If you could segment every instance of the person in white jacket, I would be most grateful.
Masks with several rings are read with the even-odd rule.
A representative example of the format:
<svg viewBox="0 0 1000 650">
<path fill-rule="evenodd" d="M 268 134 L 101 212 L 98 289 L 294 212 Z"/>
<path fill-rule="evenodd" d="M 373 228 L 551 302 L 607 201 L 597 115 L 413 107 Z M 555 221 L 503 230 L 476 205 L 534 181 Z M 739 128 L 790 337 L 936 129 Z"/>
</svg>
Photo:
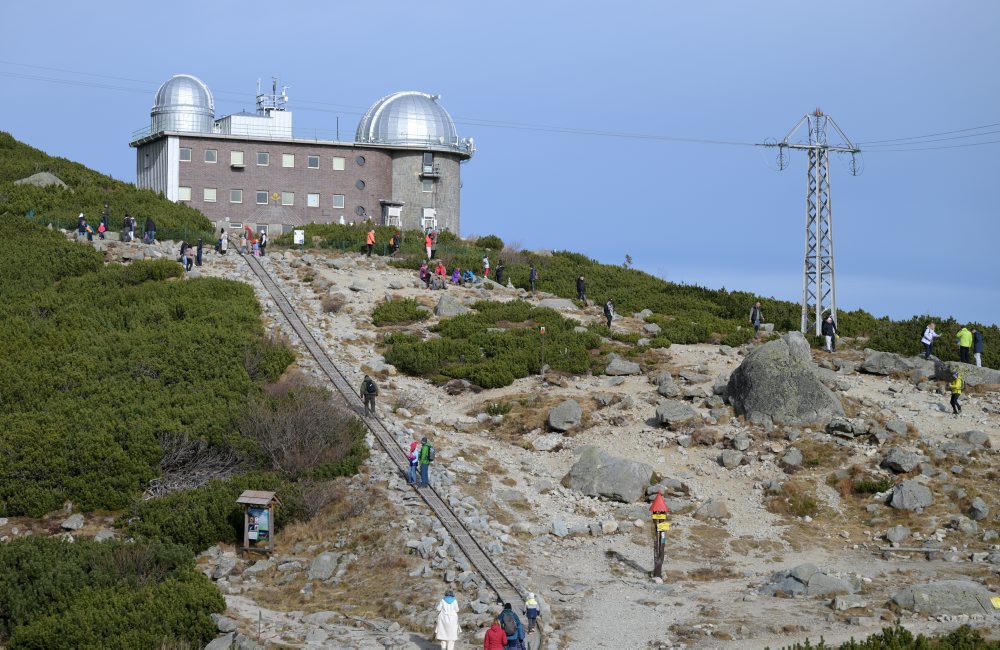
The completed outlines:
<svg viewBox="0 0 1000 650">
<path fill-rule="evenodd" d="M 459 637 L 460 631 L 458 619 L 459 606 L 452 590 L 447 590 L 444 596 L 437 605 L 438 615 L 435 632 L 436 639 L 440 642 L 442 650 L 454 650 L 455 644 Z"/>
<path fill-rule="evenodd" d="M 935 331 L 936 326 L 933 322 L 928 324 L 922 337 L 921 342 L 924 346 L 924 357 L 926 361 L 932 354 L 933 339 L 942 336 Z"/>
</svg>

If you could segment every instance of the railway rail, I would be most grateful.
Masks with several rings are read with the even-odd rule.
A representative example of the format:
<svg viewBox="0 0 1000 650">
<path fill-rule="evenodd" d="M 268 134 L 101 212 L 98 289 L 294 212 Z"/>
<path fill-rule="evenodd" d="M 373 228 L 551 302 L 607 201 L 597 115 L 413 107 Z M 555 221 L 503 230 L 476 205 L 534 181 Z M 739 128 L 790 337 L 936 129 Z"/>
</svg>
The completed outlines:
<svg viewBox="0 0 1000 650">
<path fill-rule="evenodd" d="M 362 403 L 358 392 L 344 373 L 340 370 L 303 322 L 284 293 L 258 259 L 250 255 L 243 255 L 244 259 L 273 299 L 278 309 L 352 411 L 356 412 L 399 471 L 405 473 L 408 467 L 408 460 L 405 452 L 381 419 L 360 417 Z M 431 485 L 424 488 L 414 488 L 455 542 L 501 603 L 510 603 L 518 608 L 525 595 L 496 565 L 490 556 L 469 532 L 461 521 Z M 532 647 L 539 647 L 541 640 L 540 636 Z"/>
</svg>

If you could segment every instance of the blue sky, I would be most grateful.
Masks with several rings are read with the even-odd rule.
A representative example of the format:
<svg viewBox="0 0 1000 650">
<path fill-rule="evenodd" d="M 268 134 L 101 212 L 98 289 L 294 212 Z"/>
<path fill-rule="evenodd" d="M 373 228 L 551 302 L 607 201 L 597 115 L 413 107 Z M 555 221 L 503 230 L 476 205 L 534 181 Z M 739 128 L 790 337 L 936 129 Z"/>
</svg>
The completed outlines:
<svg viewBox="0 0 1000 650">
<path fill-rule="evenodd" d="M 943 2 L 908 0 L 808 2 L 448 2 L 176 2 L 152 6 L 127 2 L 70 3 L 40 0 L 4 6 L 5 38 L 0 43 L 0 128 L 35 146 L 133 182 L 135 153 L 127 145 L 131 131 L 147 126 L 155 89 L 175 72 L 196 74 L 216 93 L 216 116 L 252 108 L 256 80 L 277 75 L 288 86 L 297 130 L 315 129 L 350 136 L 366 107 L 384 94 L 409 88 L 440 94 L 462 137 L 474 136 L 479 152 L 463 169 L 463 234 L 495 234 L 529 248 L 569 249 L 617 264 L 629 253 L 638 267 L 674 281 L 746 290 L 796 301 L 801 298 L 806 159 L 795 153 L 786 171 L 773 171 L 773 152 L 753 147 L 677 142 L 663 136 L 752 143 L 783 136 L 805 113 L 821 106 L 864 151 L 864 175 L 851 178 L 844 163 L 833 161 L 833 207 L 839 306 L 899 317 L 930 313 L 983 322 L 1000 322 L 997 199 L 1000 144 L 892 152 L 1000 140 L 1000 126 L 930 137 L 907 147 L 865 146 L 866 142 L 954 131 L 1000 123 L 1000 4 L 990 0 Z"/>
</svg>

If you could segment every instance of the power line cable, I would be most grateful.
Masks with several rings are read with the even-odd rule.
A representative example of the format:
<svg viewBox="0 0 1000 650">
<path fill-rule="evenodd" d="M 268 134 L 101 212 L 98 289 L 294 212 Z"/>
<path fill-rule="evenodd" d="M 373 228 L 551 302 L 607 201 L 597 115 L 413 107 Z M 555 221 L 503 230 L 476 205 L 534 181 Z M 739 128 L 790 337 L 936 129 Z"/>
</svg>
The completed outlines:
<svg viewBox="0 0 1000 650">
<path fill-rule="evenodd" d="M 917 136 L 911 136 L 881 140 L 861 141 L 857 143 L 860 145 L 874 145 L 882 143 L 886 143 L 899 142 L 905 140 L 913 140 L 951 134 L 977 130 L 999 126 L 1000 123 L 993 123 L 984 125 L 949 131 L 928 134 Z"/>
</svg>

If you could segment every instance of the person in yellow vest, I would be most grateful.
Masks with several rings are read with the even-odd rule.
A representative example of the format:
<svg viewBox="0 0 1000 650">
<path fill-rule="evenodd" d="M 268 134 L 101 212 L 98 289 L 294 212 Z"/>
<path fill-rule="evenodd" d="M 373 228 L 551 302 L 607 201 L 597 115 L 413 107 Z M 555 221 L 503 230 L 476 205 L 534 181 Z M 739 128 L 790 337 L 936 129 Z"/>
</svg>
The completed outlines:
<svg viewBox="0 0 1000 650">
<path fill-rule="evenodd" d="M 523 610 L 528 622 L 527 630 L 527 634 L 531 634 L 536 624 L 536 619 L 538 618 L 540 611 L 538 603 L 533 593 L 529 592 L 528 597 L 525 602 L 525 606 Z"/>
<path fill-rule="evenodd" d="M 973 336 L 968 327 L 963 326 L 963 328 L 957 333 L 957 337 L 959 348 L 959 355 L 961 363 L 970 363 L 970 352 L 973 340 Z"/>
<path fill-rule="evenodd" d="M 956 371 L 952 373 L 952 381 L 949 385 L 949 389 L 951 393 L 951 398 L 950 403 L 953 410 L 953 414 L 957 417 L 961 412 L 960 398 L 964 387 L 964 381 L 960 373 Z"/>
</svg>

